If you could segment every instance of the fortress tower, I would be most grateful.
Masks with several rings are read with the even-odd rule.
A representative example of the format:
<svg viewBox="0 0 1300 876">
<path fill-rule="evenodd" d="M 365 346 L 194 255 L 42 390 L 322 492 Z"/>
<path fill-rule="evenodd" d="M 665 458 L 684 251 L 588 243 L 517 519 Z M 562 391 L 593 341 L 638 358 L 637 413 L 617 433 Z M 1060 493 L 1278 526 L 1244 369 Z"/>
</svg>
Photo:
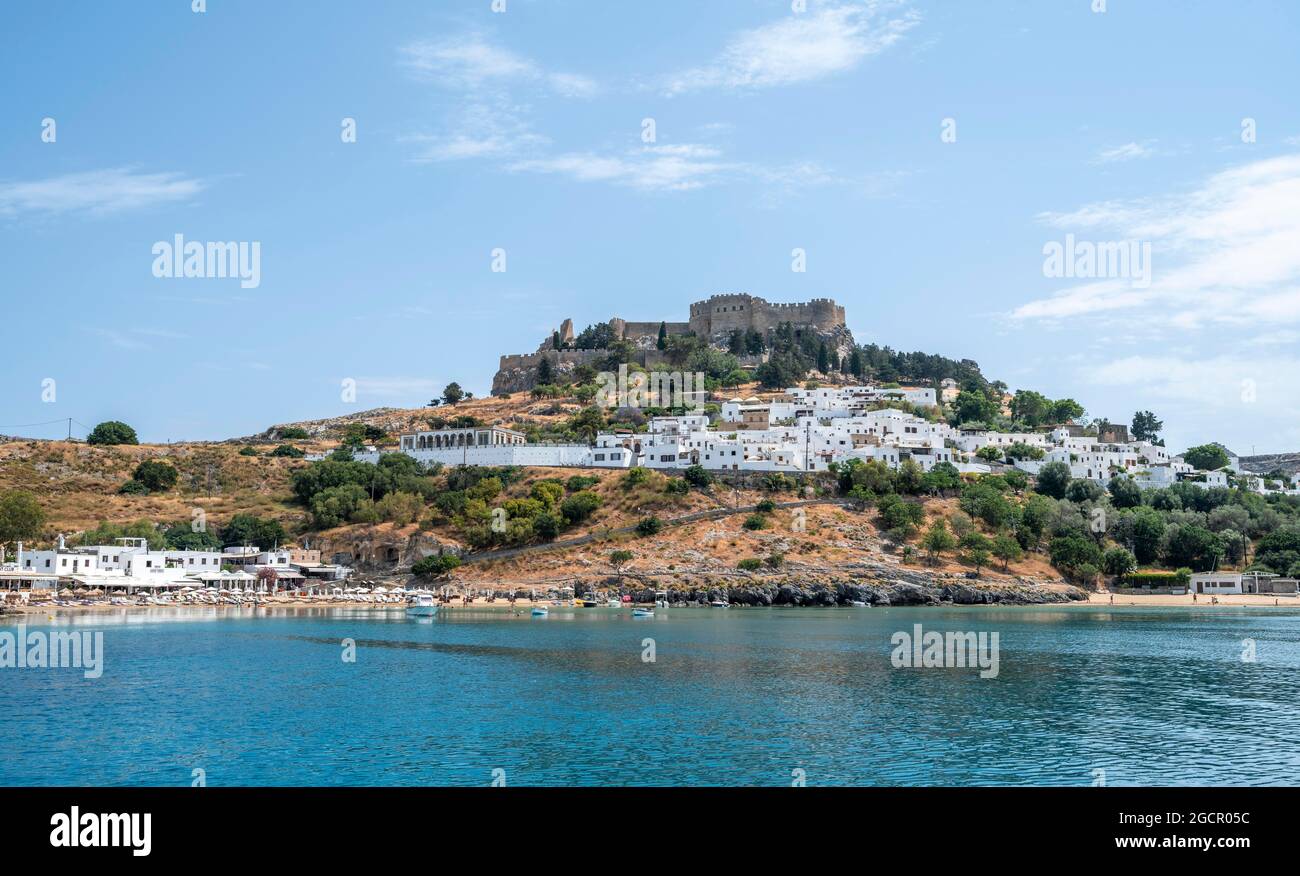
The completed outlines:
<svg viewBox="0 0 1300 876">
<path fill-rule="evenodd" d="M 664 354 L 655 348 L 660 327 L 670 336 L 692 333 L 720 349 L 725 349 L 729 333 L 735 329 L 757 331 L 765 335 L 787 322 L 799 331 L 812 331 L 827 338 L 834 347 L 841 350 L 853 341 L 846 328 L 845 308 L 828 298 L 816 298 L 806 302 L 785 304 L 768 302 L 764 298 L 741 293 L 718 294 L 691 305 L 689 322 L 629 321 L 617 316 L 607 321 L 614 338 L 631 341 L 639 364 L 649 368 L 662 361 Z M 560 373 L 566 373 L 580 365 L 605 361 L 607 350 L 572 349 L 575 338 L 574 323 L 566 318 L 558 330 L 562 349 L 555 350 L 553 333 L 546 336 L 534 354 L 502 355 L 492 391 L 494 395 L 531 389 L 536 383 L 536 373 L 543 357 Z"/>
<path fill-rule="evenodd" d="M 715 295 L 704 301 L 693 303 L 690 308 L 690 328 L 697 335 L 706 338 L 728 333 L 736 329 L 747 331 L 752 329 L 765 333 L 778 327 L 781 323 L 789 322 L 797 329 L 811 329 L 826 334 L 846 324 L 845 309 L 828 298 L 816 298 L 808 302 L 784 304 L 773 304 L 759 297 L 741 293 Z"/>
</svg>

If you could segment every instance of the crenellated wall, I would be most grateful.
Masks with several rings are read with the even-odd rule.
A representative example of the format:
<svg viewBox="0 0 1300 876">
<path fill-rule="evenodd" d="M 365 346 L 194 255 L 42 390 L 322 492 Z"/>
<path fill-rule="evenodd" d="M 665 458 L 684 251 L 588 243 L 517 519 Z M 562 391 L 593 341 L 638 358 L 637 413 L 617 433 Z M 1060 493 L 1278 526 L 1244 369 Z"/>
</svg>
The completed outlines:
<svg viewBox="0 0 1300 876">
<path fill-rule="evenodd" d="M 771 303 L 762 298 L 743 293 L 725 293 L 691 304 L 689 322 L 664 322 L 668 335 L 692 333 L 704 339 L 715 339 L 734 330 L 768 332 L 787 322 L 799 329 L 811 329 L 827 335 L 846 325 L 845 308 L 829 298 L 819 298 L 797 303 Z M 501 356 L 499 369 L 494 380 L 493 395 L 530 389 L 535 385 L 535 371 L 542 358 L 546 358 L 561 371 L 608 358 L 606 350 L 550 350 L 551 340 L 547 337 L 537 353 Z M 657 337 L 661 323 L 653 321 L 628 321 L 615 317 L 608 322 L 617 336 L 640 342 L 636 360 L 646 367 L 653 367 L 664 359 L 647 339 Z M 572 340 L 572 322 L 567 319 L 560 329 L 562 339 Z"/>
<path fill-rule="evenodd" d="M 824 332 L 832 331 L 846 322 L 845 309 L 828 298 L 817 298 L 807 302 L 793 303 L 771 303 L 762 298 L 741 293 L 719 294 L 691 305 L 690 327 L 698 336 L 712 336 L 738 329 L 746 331 L 753 329 L 765 333 L 785 322 L 790 322 L 798 328 L 811 328 Z"/>
</svg>

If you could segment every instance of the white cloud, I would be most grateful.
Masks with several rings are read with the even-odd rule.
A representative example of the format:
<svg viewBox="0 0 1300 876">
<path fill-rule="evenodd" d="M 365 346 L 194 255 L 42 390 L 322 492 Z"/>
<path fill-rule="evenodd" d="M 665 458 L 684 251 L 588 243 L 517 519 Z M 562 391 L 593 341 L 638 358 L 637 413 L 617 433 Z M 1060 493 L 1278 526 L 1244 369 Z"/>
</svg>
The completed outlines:
<svg viewBox="0 0 1300 876">
<path fill-rule="evenodd" d="M 533 130 L 527 107 L 511 96 L 517 90 L 558 94 L 564 97 L 588 98 L 600 92 L 596 82 L 579 74 L 545 71 L 532 60 L 490 43 L 482 36 L 473 33 L 446 40 L 417 42 L 399 48 L 399 63 L 417 79 L 459 92 L 459 98 L 436 133 L 406 134 L 398 142 L 414 144 L 419 148 L 411 160 L 425 162 L 508 157 L 535 151 L 549 144 L 549 139 Z"/>
<path fill-rule="evenodd" d="M 1152 243 L 1151 285 L 1137 289 L 1129 281 L 1109 279 L 1076 284 L 1057 294 L 1027 302 L 1013 311 L 1012 317 L 1023 320 L 1089 319 L 1102 321 L 1147 320 L 1170 329 L 1188 330 L 1208 326 L 1247 326 L 1300 322 L 1300 154 L 1249 163 L 1214 174 L 1190 191 L 1157 198 L 1093 204 L 1065 214 L 1043 214 L 1040 219 L 1051 226 L 1098 238 Z"/>
<path fill-rule="evenodd" d="M 471 89 L 523 81 L 542 85 L 566 97 L 589 97 L 598 93 L 599 87 L 594 80 L 578 74 L 547 72 L 530 59 L 489 43 L 481 35 L 470 34 L 443 41 L 421 41 L 408 44 L 399 50 L 402 65 L 418 78 L 447 86 Z"/>
<path fill-rule="evenodd" d="M 739 166 L 719 160 L 719 150 L 693 144 L 684 144 L 679 146 L 651 146 L 617 155 L 603 155 L 591 152 L 568 153 L 550 157 L 517 161 L 509 165 L 509 170 L 561 174 L 583 182 L 608 182 L 646 190 L 681 191 L 699 188 L 718 181 L 727 174 Z"/>
<path fill-rule="evenodd" d="M 1148 158 L 1156 154 L 1153 141 L 1146 141 L 1142 143 L 1130 142 L 1113 148 L 1101 150 L 1096 157 L 1095 163 L 1113 163 Z"/>
<path fill-rule="evenodd" d="M 126 168 L 113 168 L 65 175 L 27 182 L 0 182 L 0 215 L 86 213 L 92 215 L 104 215 L 189 200 L 205 188 L 205 183 L 178 173 L 138 173 Z"/>
<path fill-rule="evenodd" d="M 152 348 L 156 345 L 150 341 L 165 340 L 181 340 L 186 339 L 187 335 L 165 329 L 137 328 L 122 330 L 95 326 L 82 328 L 102 338 L 116 348 L 124 350 L 139 350 Z"/>
<path fill-rule="evenodd" d="M 399 138 L 399 142 L 415 144 L 420 148 L 411 160 L 420 162 L 502 157 L 540 148 L 549 144 L 549 139 L 535 132 L 522 117 L 518 109 L 502 98 L 464 105 L 449 122 L 446 133 L 409 135 Z"/>
<path fill-rule="evenodd" d="M 1300 440 L 1300 385 L 1292 377 L 1300 372 L 1300 358 L 1272 351 L 1232 349 L 1208 353 L 1196 350 L 1095 360 L 1077 368 L 1078 381 L 1105 389 L 1106 405 L 1112 410 L 1157 409 L 1167 424 L 1165 435 L 1171 447 L 1176 448 L 1217 440 L 1246 455 L 1254 444 L 1260 453 L 1292 450 Z"/>
<path fill-rule="evenodd" d="M 810 81 L 852 70 L 866 58 L 890 47 L 920 21 L 920 15 L 902 2 L 881 2 L 870 0 L 861 4 L 825 3 L 802 13 L 788 13 L 783 19 L 737 34 L 712 63 L 674 74 L 664 83 L 663 90 L 670 95 L 708 88 L 762 88 Z"/>
<path fill-rule="evenodd" d="M 759 182 L 788 193 L 803 187 L 845 182 L 814 162 L 804 162 L 783 166 L 770 166 L 727 159 L 719 148 L 702 144 L 649 145 L 619 153 L 605 153 L 590 151 L 565 153 L 560 155 L 514 161 L 506 168 L 512 171 L 557 174 L 582 182 L 603 182 L 630 187 L 645 191 L 688 191 L 730 182 L 744 181 Z"/>
</svg>

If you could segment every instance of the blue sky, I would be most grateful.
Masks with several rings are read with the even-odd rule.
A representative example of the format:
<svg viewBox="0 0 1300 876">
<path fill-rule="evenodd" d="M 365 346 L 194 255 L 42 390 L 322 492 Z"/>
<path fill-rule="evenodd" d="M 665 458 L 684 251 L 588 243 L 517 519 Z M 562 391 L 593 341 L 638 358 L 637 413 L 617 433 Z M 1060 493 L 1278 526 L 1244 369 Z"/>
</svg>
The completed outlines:
<svg viewBox="0 0 1300 876">
<path fill-rule="evenodd" d="M 129 4 L 9 2 L 0 14 L 0 257 L 9 347 L 1 365 L 0 432 L 55 438 L 64 428 L 45 421 L 125 419 L 151 442 L 246 435 L 274 423 L 426 401 L 451 379 L 485 395 L 500 353 L 530 351 L 567 316 L 579 327 L 610 318 L 685 319 L 690 302 L 721 291 L 747 291 L 778 302 L 830 296 L 844 304 L 856 339 L 977 360 L 988 377 L 1080 401 L 1090 414 L 1127 422 L 1135 408 L 1156 410 L 1173 447 L 1219 439 L 1241 453 L 1300 450 L 1300 119 L 1295 4 L 1110 0 L 1096 13 L 1092 1 L 941 3 L 760 0 L 635 3 L 553 0 L 430 2 L 323 3 L 210 0 L 202 14 L 178 0 Z M 155 278 L 151 247 L 178 234 L 195 241 L 259 242 L 261 285 L 243 289 L 236 278 Z M 1070 235 L 1086 240 L 1150 243 L 1152 281 L 1046 277 L 1043 248 Z M 807 251 L 807 272 L 789 270 L 794 247 Z M 342 119 L 356 119 L 356 143 L 341 141 Z M 506 250 L 506 272 L 491 271 L 493 249 Z M 356 380 L 356 402 L 341 399 L 341 381 Z M 654 119 L 654 142 L 643 140 L 643 119 Z"/>
</svg>

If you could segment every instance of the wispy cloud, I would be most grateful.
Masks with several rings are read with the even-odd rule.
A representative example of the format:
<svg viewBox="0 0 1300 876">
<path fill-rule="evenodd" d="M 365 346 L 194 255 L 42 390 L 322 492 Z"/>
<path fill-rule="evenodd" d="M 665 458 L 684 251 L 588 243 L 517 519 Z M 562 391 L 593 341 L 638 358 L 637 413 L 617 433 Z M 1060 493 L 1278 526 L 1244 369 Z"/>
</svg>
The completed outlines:
<svg viewBox="0 0 1300 876">
<path fill-rule="evenodd" d="M 1101 150 L 1094 159 L 1094 163 L 1105 164 L 1148 158 L 1156 154 L 1155 141 L 1146 141 L 1141 143 L 1131 142 L 1111 148 Z"/>
<path fill-rule="evenodd" d="M 693 142 L 558 148 L 531 123 L 532 104 L 546 93 L 587 97 L 600 89 L 586 77 L 546 72 L 536 62 L 491 43 L 482 35 L 472 34 L 452 40 L 409 44 L 400 50 L 400 63 L 416 78 L 457 92 L 457 101 L 437 131 L 407 134 L 399 139 L 415 148 L 410 160 L 421 163 L 472 160 L 493 161 L 506 172 L 554 175 L 580 182 L 621 186 L 645 192 L 685 192 L 731 182 L 761 183 L 767 198 L 780 198 L 815 185 L 843 183 L 873 197 L 893 184 L 879 176 L 863 180 L 841 179 L 814 161 L 796 161 L 786 164 L 748 161 L 728 156 L 714 140 L 732 130 L 727 122 L 700 125 Z M 887 40 L 878 30 L 902 27 L 876 21 L 884 7 L 896 8 L 898 3 L 869 2 L 850 7 L 843 4 L 823 5 L 796 16 L 796 23 L 782 22 L 742 36 L 739 43 L 760 48 L 768 73 L 756 74 L 755 82 L 775 76 L 773 65 L 782 65 L 789 74 L 794 56 L 830 52 L 846 63 L 872 50 L 873 40 Z"/>
<path fill-rule="evenodd" d="M 127 168 L 113 168 L 70 174 L 23 182 L 0 182 L 0 215 L 53 215 L 69 213 L 85 213 L 91 215 L 104 215 L 190 200 L 206 187 L 203 181 L 172 172 L 154 173 L 139 173 Z"/>
<path fill-rule="evenodd" d="M 691 144 L 673 146 L 650 146 L 620 154 L 570 153 L 550 157 L 517 161 L 509 165 L 509 170 L 560 174 L 585 182 L 609 182 L 647 190 L 683 191 L 698 188 L 719 181 L 726 175 L 737 171 L 742 166 L 721 160 L 721 151 L 713 147 Z"/>
<path fill-rule="evenodd" d="M 123 350 L 141 350 L 153 347 L 151 340 L 184 340 L 187 335 L 170 330 L 138 327 L 124 330 L 95 326 L 86 326 L 85 330 L 103 339 L 115 348 Z"/>
<path fill-rule="evenodd" d="M 649 192 L 683 192 L 721 184 L 739 182 L 758 182 L 789 195 L 801 188 L 854 181 L 843 179 L 815 162 L 801 162 L 785 165 L 769 165 L 728 159 L 718 146 L 688 143 L 672 145 L 649 145 L 620 152 L 584 151 L 547 157 L 514 161 L 508 165 L 508 170 L 563 175 L 580 182 L 602 182 L 625 186 Z"/>
<path fill-rule="evenodd" d="M 735 35 L 713 62 L 673 74 L 665 80 L 661 89 L 668 95 L 713 88 L 754 89 L 806 82 L 852 70 L 868 57 L 888 49 L 920 22 L 920 15 L 905 2 L 872 1 L 857 3 L 822 2 L 802 13 L 790 12 L 782 19 Z"/>
<path fill-rule="evenodd" d="M 1107 279 L 1073 285 L 1058 294 L 1030 301 L 1013 310 L 1012 317 L 1022 320 L 1148 321 L 1166 330 L 1193 329 L 1209 325 L 1244 326 L 1300 323 L 1300 154 L 1249 163 L 1214 174 L 1190 191 L 1158 197 L 1087 205 L 1069 213 L 1040 215 L 1040 219 L 1053 227 L 1104 238 L 1152 242 L 1151 283 L 1140 289 L 1127 280 Z"/>
<path fill-rule="evenodd" d="M 418 162 L 447 161 L 484 158 L 499 158 L 536 150 L 549 144 L 549 138 L 537 133 L 523 117 L 520 110 L 502 96 L 468 104 L 460 108 L 449 121 L 444 132 L 406 135 L 398 139 L 402 142 L 415 145 L 417 149 L 411 160 Z"/>
<path fill-rule="evenodd" d="M 413 42 L 398 49 L 399 63 L 414 78 L 457 94 L 455 104 L 443 119 L 438 131 L 406 134 L 398 141 L 416 146 L 413 162 L 432 162 L 507 157 L 534 152 L 550 144 L 550 139 L 534 130 L 527 105 L 513 95 L 517 91 L 571 98 L 590 98 L 601 91 L 596 81 L 580 74 L 546 71 L 536 62 L 493 43 L 479 33 L 470 33 L 446 40 Z"/>
<path fill-rule="evenodd" d="M 532 60 L 490 43 L 480 34 L 467 34 L 453 39 L 438 41 L 419 41 L 408 44 L 399 50 L 400 63 L 415 77 L 447 86 L 472 89 L 523 82 L 537 84 L 566 97 L 592 97 L 600 91 L 598 84 L 588 77 L 574 73 L 546 71 Z"/>
</svg>

